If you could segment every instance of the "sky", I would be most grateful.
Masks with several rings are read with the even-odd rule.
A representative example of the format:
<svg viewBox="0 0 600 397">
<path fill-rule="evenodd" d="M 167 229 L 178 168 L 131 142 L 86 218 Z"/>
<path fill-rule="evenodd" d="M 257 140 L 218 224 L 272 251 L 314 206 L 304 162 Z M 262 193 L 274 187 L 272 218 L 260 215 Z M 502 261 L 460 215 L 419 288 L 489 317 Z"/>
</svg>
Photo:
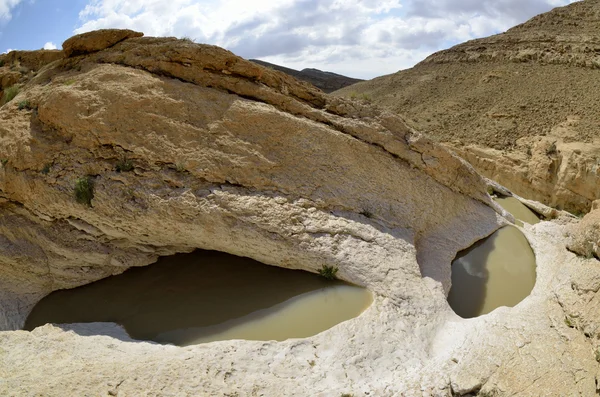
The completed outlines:
<svg viewBox="0 0 600 397">
<path fill-rule="evenodd" d="M 0 53 L 15 49 L 27 50 L 60 48 L 63 41 L 75 34 L 102 28 L 127 28 L 143 32 L 148 36 L 164 36 L 187 37 L 199 42 L 221 46 L 245 58 L 254 58 L 296 69 L 315 68 L 354 77 L 368 79 L 411 67 L 432 53 L 468 40 L 502 32 L 540 13 L 571 3 L 576 0 L 282 0 L 195 0 L 0 0 Z"/>
</svg>

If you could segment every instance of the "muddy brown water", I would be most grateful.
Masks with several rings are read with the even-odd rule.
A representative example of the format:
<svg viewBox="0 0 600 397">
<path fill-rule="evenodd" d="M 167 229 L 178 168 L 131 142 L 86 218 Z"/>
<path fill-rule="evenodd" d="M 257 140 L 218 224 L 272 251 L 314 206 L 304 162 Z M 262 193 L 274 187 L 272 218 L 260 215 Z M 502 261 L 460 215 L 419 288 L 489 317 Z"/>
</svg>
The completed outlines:
<svg viewBox="0 0 600 397">
<path fill-rule="evenodd" d="M 452 286 L 447 300 L 455 313 L 464 318 L 471 318 L 486 314 L 501 306 L 513 307 L 529 295 L 534 286 L 536 278 L 536 267 L 534 254 L 526 238 L 519 229 L 513 226 L 506 226 L 458 254 L 452 264 Z"/>
<path fill-rule="evenodd" d="M 503 208 L 514 216 L 520 226 L 525 222 L 533 225 L 540 222 L 540 220 L 538 216 L 526 206 L 517 199 L 513 197 L 500 197 L 498 198 L 494 198 L 495 201 L 503 207 Z"/>
<path fill-rule="evenodd" d="M 213 251 L 200 251 L 161 258 L 157 263 L 141 268 L 133 268 L 120 275 L 107 278 L 75 289 L 55 291 L 40 301 L 33 309 L 23 329 L 30 330 L 47 323 L 65 323 L 114 322 L 122 325 L 132 338 L 174 344 L 182 346 L 219 340 L 238 339 L 261 340 L 281 340 L 311 336 L 330 328 L 341 322 L 359 316 L 372 302 L 373 298 L 369 290 L 339 281 L 330 281 L 311 273 L 268 266 L 250 259 Z"/>
</svg>

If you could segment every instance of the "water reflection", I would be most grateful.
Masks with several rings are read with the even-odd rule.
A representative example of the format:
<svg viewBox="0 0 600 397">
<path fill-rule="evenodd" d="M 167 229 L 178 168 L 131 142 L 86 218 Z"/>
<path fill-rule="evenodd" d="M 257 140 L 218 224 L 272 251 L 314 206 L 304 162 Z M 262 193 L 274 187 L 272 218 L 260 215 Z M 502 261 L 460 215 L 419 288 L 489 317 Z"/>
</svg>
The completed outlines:
<svg viewBox="0 0 600 397">
<path fill-rule="evenodd" d="M 331 282 L 311 273 L 268 266 L 252 260 L 219 252 L 199 250 L 193 253 L 162 258 L 155 264 L 146 267 L 129 269 L 125 273 L 74 289 L 55 291 L 37 304 L 26 321 L 25 330 L 47 323 L 113 322 L 123 325 L 132 338 L 184 345 L 226 339 L 284 340 L 288 338 L 314 335 L 340 322 L 357 316 L 371 304 L 373 298 L 367 290 L 338 281 Z"/>
<path fill-rule="evenodd" d="M 501 306 L 513 307 L 529 295 L 535 283 L 536 274 L 535 265 L 535 256 L 525 236 L 516 227 L 508 226 L 499 230 L 487 238 L 478 242 L 468 249 L 460 252 L 452 264 L 452 285 L 448 298 L 449 304 L 457 314 L 464 318 L 470 318 L 485 314 Z"/>
</svg>

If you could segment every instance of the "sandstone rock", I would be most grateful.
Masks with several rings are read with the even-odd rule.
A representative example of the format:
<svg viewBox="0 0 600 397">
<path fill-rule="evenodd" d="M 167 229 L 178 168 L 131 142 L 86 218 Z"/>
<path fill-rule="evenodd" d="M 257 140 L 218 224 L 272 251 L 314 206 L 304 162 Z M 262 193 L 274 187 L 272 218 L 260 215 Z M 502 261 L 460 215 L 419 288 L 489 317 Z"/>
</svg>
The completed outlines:
<svg viewBox="0 0 600 397">
<path fill-rule="evenodd" d="M 55 61 L 64 58 L 64 53 L 59 50 L 37 50 L 35 51 L 12 51 L 9 53 L 0 55 L 0 62 L 6 67 L 24 68 L 28 70 L 39 70 L 44 66 Z"/>
<path fill-rule="evenodd" d="M 596 209 L 588 214 L 577 224 L 571 226 L 569 230 L 570 238 L 568 247 L 571 251 L 588 258 L 594 257 L 600 260 L 600 210 Z"/>
<path fill-rule="evenodd" d="M 5 70 L 0 69 L 0 91 L 1 91 L 15 84 L 19 81 L 21 77 L 21 73 L 14 71 L 6 70 L 8 68 L 4 68 Z"/>
<path fill-rule="evenodd" d="M 407 127 L 402 118 L 378 108 L 330 96 L 278 72 L 262 68 L 220 48 L 164 38 L 132 38 L 92 54 L 47 65 L 19 93 L 38 109 L 21 111 L 12 102 L 0 109 L 0 145 L 7 160 L 0 169 L 0 394 L 5 395 L 174 395 L 308 395 L 445 396 L 480 392 L 499 392 L 517 396 L 594 394 L 598 369 L 594 353 L 596 335 L 592 330 L 600 305 L 589 305 L 600 272 L 565 249 L 563 227 L 546 221 L 524 230 L 536 254 L 538 279 L 532 295 L 514 308 L 501 308 L 486 316 L 466 321 L 453 314 L 445 299 L 450 285 L 450 264 L 456 253 L 509 222 L 487 194 L 488 182 L 463 161 L 435 142 Z M 376 296 L 373 304 L 364 314 L 313 337 L 279 342 L 226 341 L 182 348 L 133 341 L 115 324 L 48 325 L 29 332 L 18 330 L 34 304 L 51 291 L 78 286 L 149 263 L 162 256 L 197 248 L 212 249 L 252 258 L 271 265 L 316 272 L 323 264 L 338 266 L 340 278 L 367 287 Z M 75 181 L 83 176 L 94 180 L 94 193 L 89 206 L 75 201 Z M 581 332 L 564 323 L 565 311 L 581 317 Z M 115 171 L 126 158 L 134 166 L 130 172 Z M 584 299 L 570 286 L 580 286 Z M 585 279 L 577 272 L 586 264 Z"/>
<path fill-rule="evenodd" d="M 550 136 L 521 139 L 515 149 L 509 152 L 497 150 L 476 145 L 457 146 L 447 145 L 469 162 L 482 174 L 503 184 L 517 194 L 543 203 L 559 209 L 564 209 L 576 214 L 584 213 L 590 210 L 593 202 L 600 194 L 600 142 L 596 144 L 572 142 L 568 143 L 558 137 Z"/>
<path fill-rule="evenodd" d="M 74 56 L 88 54 L 102 50 L 112 46 L 126 39 L 143 36 L 143 33 L 137 32 L 131 30 L 107 29 L 102 30 L 98 30 L 77 35 L 70 38 L 63 43 L 63 49 L 65 56 L 69 57 Z"/>
</svg>

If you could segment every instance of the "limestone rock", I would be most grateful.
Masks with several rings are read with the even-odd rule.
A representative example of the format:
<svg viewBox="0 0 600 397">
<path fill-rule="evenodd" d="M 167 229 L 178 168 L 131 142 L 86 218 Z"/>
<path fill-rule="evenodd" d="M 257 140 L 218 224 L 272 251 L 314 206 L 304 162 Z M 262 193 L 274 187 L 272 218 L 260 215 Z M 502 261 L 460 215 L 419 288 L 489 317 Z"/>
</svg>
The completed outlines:
<svg viewBox="0 0 600 397">
<path fill-rule="evenodd" d="M 593 201 L 600 197 L 600 143 L 565 142 L 562 138 L 555 136 L 521 138 L 513 151 L 502 151 L 477 145 L 447 145 L 469 162 L 482 174 L 505 185 L 518 195 L 542 202 L 558 209 L 564 209 L 576 214 L 585 213 L 591 209 Z"/>
<path fill-rule="evenodd" d="M 104 29 L 85 33 L 74 36 L 65 41 L 62 46 L 65 56 L 69 57 L 74 56 L 88 54 L 102 50 L 112 46 L 126 39 L 143 36 L 143 33 L 133 31 L 124 29 Z"/>
<path fill-rule="evenodd" d="M 600 271 L 565 249 L 563 226 L 546 221 L 524 230 L 536 254 L 538 280 L 531 295 L 514 308 L 501 308 L 486 316 L 466 321 L 453 314 L 445 298 L 451 282 L 449 266 L 456 253 L 510 222 L 487 193 L 488 182 L 458 156 L 407 126 L 402 118 L 377 107 L 333 97 L 281 73 L 264 68 L 217 47 L 164 38 L 135 37 L 88 55 L 60 60 L 46 66 L 22 88 L 18 98 L 30 100 L 33 109 L 20 110 L 13 101 L 0 108 L 0 144 L 3 159 L 0 175 L 0 395 L 263 395 L 446 396 L 480 392 L 515 395 L 594 395 L 598 368 L 594 353 L 597 332 L 592 331 L 600 306 L 587 304 L 595 300 Z M 189 252 L 200 247 L 253 258 L 266 264 L 315 272 L 325 264 L 339 267 L 338 277 L 368 288 L 375 296 L 373 305 L 358 317 L 312 337 L 281 342 L 225 341 L 183 348 L 133 341 L 115 324 L 47 325 L 28 332 L 18 330 L 37 301 L 54 290 L 80 286 L 178 252 Z M 93 197 L 89 202 L 77 203 L 75 191 L 79 177 L 93 181 Z M 565 325 L 565 311 L 581 317 L 581 330 Z"/>
<path fill-rule="evenodd" d="M 600 260 L 600 209 L 596 209 L 589 213 L 577 224 L 570 227 L 570 239 L 568 247 L 571 251 L 588 258 L 594 257 Z"/>
</svg>

